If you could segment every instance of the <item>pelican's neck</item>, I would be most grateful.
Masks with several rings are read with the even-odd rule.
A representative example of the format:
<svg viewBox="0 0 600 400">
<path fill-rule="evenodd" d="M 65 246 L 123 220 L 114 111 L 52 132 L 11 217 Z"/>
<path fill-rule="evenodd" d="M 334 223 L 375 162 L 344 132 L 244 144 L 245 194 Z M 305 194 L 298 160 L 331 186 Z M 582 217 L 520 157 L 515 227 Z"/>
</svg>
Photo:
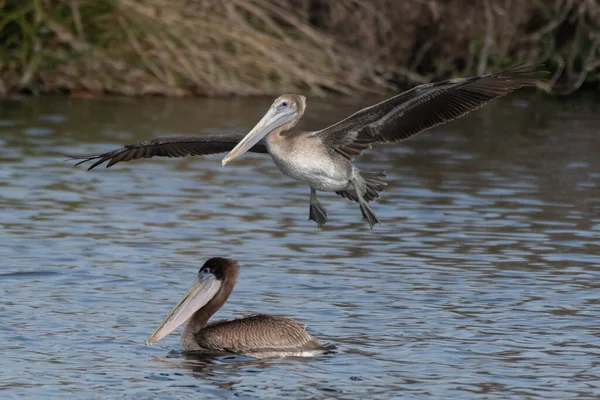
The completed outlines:
<svg viewBox="0 0 600 400">
<path fill-rule="evenodd" d="M 301 109 L 299 112 L 292 120 L 281 126 L 273 130 L 265 137 L 267 144 L 276 142 L 280 139 L 290 135 L 288 131 L 292 129 L 299 121 L 302 117 L 304 112 L 304 105 Z"/>
<path fill-rule="evenodd" d="M 206 309 L 206 307 L 203 307 L 195 313 L 193 315 L 185 324 L 184 333 L 188 331 L 194 334 L 202 329 L 206 326 L 208 321 L 217 310 L 211 311 Z"/>
<path fill-rule="evenodd" d="M 187 351 L 199 350 L 200 349 L 195 338 L 196 334 L 202 330 L 206 325 L 209 319 L 216 311 L 216 310 L 210 313 L 204 309 L 207 307 L 203 307 L 203 308 L 199 310 L 188 320 L 184 326 L 184 330 L 182 334 L 180 342 L 181 344 L 182 350 Z"/>
<path fill-rule="evenodd" d="M 237 270 L 234 276 L 227 277 L 225 278 L 221 287 L 212 299 L 203 307 L 196 311 L 186 323 L 184 329 L 181 339 L 181 346 L 183 351 L 192 351 L 201 349 L 196 340 L 196 334 L 206 327 L 208 321 L 223 305 L 226 302 L 232 291 L 237 279 Z"/>
<path fill-rule="evenodd" d="M 294 127 L 296 121 L 292 121 L 295 123 L 289 123 L 280 127 L 275 129 L 268 134 L 265 138 L 267 148 L 272 156 L 273 155 L 273 151 L 277 152 L 278 147 L 280 149 L 291 141 L 285 139 L 291 139 L 294 132 L 290 132 L 290 129 Z"/>
</svg>

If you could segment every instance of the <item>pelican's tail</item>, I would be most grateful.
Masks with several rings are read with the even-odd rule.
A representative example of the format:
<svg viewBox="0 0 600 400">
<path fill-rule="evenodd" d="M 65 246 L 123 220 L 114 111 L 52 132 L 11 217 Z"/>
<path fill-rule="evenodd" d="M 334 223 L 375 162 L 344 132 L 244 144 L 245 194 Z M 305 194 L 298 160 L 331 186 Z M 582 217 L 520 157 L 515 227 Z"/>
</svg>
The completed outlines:
<svg viewBox="0 0 600 400">
<path fill-rule="evenodd" d="M 385 171 L 361 171 L 357 174 L 361 177 L 357 180 L 362 182 L 358 183 L 354 186 L 364 187 L 362 196 L 365 202 L 370 202 L 379 197 L 379 192 L 383 191 L 387 185 L 385 181 L 386 174 Z M 346 191 L 335 192 L 341 196 L 355 202 L 360 202 L 354 190 L 350 190 Z"/>
</svg>

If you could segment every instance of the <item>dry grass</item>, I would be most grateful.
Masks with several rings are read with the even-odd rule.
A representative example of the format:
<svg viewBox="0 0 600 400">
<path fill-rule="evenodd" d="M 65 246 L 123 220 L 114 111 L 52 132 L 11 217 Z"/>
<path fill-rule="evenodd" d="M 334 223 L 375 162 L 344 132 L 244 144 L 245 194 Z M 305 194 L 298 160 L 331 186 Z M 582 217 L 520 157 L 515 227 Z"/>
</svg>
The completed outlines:
<svg viewBox="0 0 600 400">
<path fill-rule="evenodd" d="M 28 90 L 33 92 L 110 93 L 129 95 L 159 94 L 173 96 L 192 95 L 258 95 L 300 91 L 352 93 L 385 91 L 391 87 L 419 83 L 459 74 L 464 75 L 498 69 L 520 62 L 545 62 L 556 72 L 546 90 L 568 94 L 586 82 L 598 82 L 600 78 L 600 4 L 595 0 L 291 0 L 0 0 L 0 92 Z"/>
</svg>

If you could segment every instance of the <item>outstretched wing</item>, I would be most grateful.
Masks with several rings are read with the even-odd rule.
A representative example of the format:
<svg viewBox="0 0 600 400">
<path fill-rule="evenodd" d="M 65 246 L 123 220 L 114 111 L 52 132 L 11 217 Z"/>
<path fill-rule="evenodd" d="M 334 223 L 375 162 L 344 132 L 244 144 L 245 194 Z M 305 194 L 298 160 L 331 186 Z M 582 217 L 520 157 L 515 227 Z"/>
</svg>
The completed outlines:
<svg viewBox="0 0 600 400">
<path fill-rule="evenodd" d="M 314 132 L 313 135 L 321 139 L 326 147 L 333 149 L 349 159 L 361 154 L 365 149 L 370 149 L 373 142 L 399 142 L 430 128 L 453 120 L 481 107 L 491 100 L 505 95 L 523 86 L 535 86 L 537 80 L 534 66 L 521 65 L 501 72 L 484 75 L 420 85 L 410 90 L 382 102 L 359 111 L 345 119 L 320 131 Z"/>
<path fill-rule="evenodd" d="M 105 153 L 97 155 L 81 156 L 76 156 L 66 155 L 72 160 L 81 160 L 74 165 L 76 166 L 90 161 L 97 160 L 87 169 L 90 170 L 108 161 L 106 168 L 110 167 L 116 163 L 157 156 L 168 157 L 180 157 L 200 155 L 206 155 L 227 152 L 233 149 L 242 139 L 246 135 L 235 133 L 230 134 L 195 136 L 186 136 L 162 137 L 146 141 L 128 145 L 118 149 Z M 267 153 L 266 147 L 263 143 L 259 143 L 250 149 L 251 152 L 260 153 Z"/>
</svg>

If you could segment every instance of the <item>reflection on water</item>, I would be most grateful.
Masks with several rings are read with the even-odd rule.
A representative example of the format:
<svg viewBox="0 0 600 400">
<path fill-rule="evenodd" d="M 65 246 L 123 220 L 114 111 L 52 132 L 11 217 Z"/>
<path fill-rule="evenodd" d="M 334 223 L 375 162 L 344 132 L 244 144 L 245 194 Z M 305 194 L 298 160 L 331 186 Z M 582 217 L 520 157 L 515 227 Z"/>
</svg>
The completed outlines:
<svg viewBox="0 0 600 400">
<path fill-rule="evenodd" d="M 139 398 L 231 397 L 360 398 L 370 397 L 447 398 L 597 398 L 600 394 L 600 295 L 600 164 L 599 105 L 587 100 L 552 101 L 517 95 L 501 100 L 458 122 L 432 130 L 400 145 L 381 146 L 358 160 L 360 168 L 388 170 L 389 186 L 373 209 L 383 223 L 370 232 L 354 204 L 329 193 L 319 196 L 329 212 L 329 224 L 321 231 L 308 219 L 308 188 L 283 176 L 264 155 L 249 154 L 222 169 L 219 156 L 174 160 L 152 159 L 87 172 L 63 162 L 62 154 L 107 151 L 124 144 L 162 135 L 248 131 L 272 101 L 225 99 L 208 100 L 120 99 L 97 100 L 33 99 L 0 102 L 0 260 L 0 352 L 0 395 L 4 397 L 116 397 Z M 339 346 L 336 354 L 301 360 L 256 360 L 238 356 L 189 357 L 176 353 L 179 338 L 173 334 L 151 348 L 143 342 L 183 292 L 201 264 L 211 256 L 232 256 L 241 262 L 240 282 L 215 320 L 255 312 L 284 315 L 308 324 L 310 333 Z M 345 99 L 326 102 L 310 101 L 303 128 L 319 128 L 364 105 Z"/>
</svg>

